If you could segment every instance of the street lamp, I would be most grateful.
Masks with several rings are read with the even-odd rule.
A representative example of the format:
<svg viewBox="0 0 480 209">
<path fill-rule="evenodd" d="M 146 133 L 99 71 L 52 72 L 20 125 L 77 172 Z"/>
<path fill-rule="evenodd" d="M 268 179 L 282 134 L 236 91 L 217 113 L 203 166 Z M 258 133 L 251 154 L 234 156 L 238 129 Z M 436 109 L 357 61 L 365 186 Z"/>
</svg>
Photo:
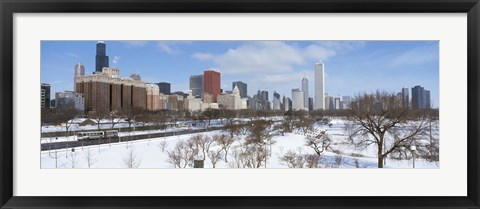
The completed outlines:
<svg viewBox="0 0 480 209">
<path fill-rule="evenodd" d="M 413 164 L 413 168 L 415 168 L 415 155 L 416 147 L 417 146 L 414 145 L 410 146 L 410 149 L 412 154 Z"/>
</svg>

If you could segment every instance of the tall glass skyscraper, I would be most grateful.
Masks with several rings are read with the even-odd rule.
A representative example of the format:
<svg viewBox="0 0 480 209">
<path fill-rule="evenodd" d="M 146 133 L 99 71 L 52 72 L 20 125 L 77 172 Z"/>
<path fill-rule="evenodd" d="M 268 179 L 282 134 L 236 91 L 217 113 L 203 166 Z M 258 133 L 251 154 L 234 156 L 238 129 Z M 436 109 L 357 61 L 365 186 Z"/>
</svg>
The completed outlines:
<svg viewBox="0 0 480 209">
<path fill-rule="evenodd" d="M 166 82 L 160 82 L 156 84 L 159 86 L 159 92 L 164 94 L 166 95 L 170 95 L 171 93 L 171 84 Z"/>
<path fill-rule="evenodd" d="M 248 97 L 247 96 L 247 84 L 241 81 L 235 81 L 237 82 L 232 82 L 232 92 L 235 87 L 236 86 L 237 86 L 240 92 L 241 99 L 242 98 Z"/>
<path fill-rule="evenodd" d="M 76 91 L 76 86 L 75 77 L 82 76 L 86 75 L 85 74 L 85 69 L 83 64 L 79 63 L 75 65 L 74 76 L 74 86 L 73 91 L 77 92 Z"/>
<path fill-rule="evenodd" d="M 430 91 L 424 89 L 423 87 L 419 86 L 414 86 L 412 89 L 412 109 L 426 109 L 431 107 L 430 100 Z"/>
<path fill-rule="evenodd" d="M 316 63 L 315 66 L 315 109 L 320 109 L 325 110 L 325 98 L 324 100 L 325 94 L 325 88 L 324 69 L 324 63 L 320 62 Z"/>
<path fill-rule="evenodd" d="M 107 55 L 106 57 L 106 46 L 104 42 L 103 41 L 99 41 L 96 46 L 96 72 L 102 72 L 102 68 L 105 67 L 109 67 L 109 59 Z"/>
<path fill-rule="evenodd" d="M 304 107 L 309 108 L 309 103 L 308 98 L 309 100 L 308 84 L 308 80 L 305 75 L 304 78 L 302 80 L 302 90 L 304 94 Z"/>
<path fill-rule="evenodd" d="M 401 95 L 402 99 L 402 106 L 403 108 L 407 108 L 408 109 L 410 105 L 409 94 L 409 89 L 405 87 L 403 88 L 402 89 Z"/>
<path fill-rule="evenodd" d="M 273 97 L 272 104 L 273 102 L 273 108 L 271 109 L 276 110 L 280 110 L 281 108 L 281 101 L 280 94 L 275 91 L 274 90 Z"/>
<path fill-rule="evenodd" d="M 203 98 L 203 93 L 204 89 L 203 88 L 204 76 L 202 75 L 191 75 L 190 78 L 189 88 L 192 92 L 192 96 L 197 97 Z"/>
</svg>

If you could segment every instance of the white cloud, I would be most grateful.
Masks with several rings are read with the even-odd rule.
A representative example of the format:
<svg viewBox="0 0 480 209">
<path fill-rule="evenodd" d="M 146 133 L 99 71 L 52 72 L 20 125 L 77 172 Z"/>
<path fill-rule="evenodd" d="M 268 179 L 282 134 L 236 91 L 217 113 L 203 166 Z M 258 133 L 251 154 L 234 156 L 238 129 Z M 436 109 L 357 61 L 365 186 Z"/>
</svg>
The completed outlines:
<svg viewBox="0 0 480 209">
<path fill-rule="evenodd" d="M 323 42 L 319 42 L 302 48 L 290 43 L 279 41 L 256 41 L 248 42 L 238 47 L 229 49 L 222 54 L 214 54 L 199 52 L 192 55 L 193 58 L 202 61 L 211 61 L 224 72 L 229 74 L 274 73 L 279 73 L 292 72 L 299 66 L 314 62 L 320 60 L 325 60 L 333 57 L 339 54 L 365 46 L 364 42 L 335 42 L 331 41 Z"/>
<path fill-rule="evenodd" d="M 396 67 L 406 65 L 417 65 L 427 63 L 432 61 L 436 61 L 438 57 L 438 45 L 430 44 L 426 45 L 424 45 L 413 49 L 404 53 L 397 55 L 391 60 L 390 65 L 392 67 Z"/>
<path fill-rule="evenodd" d="M 112 62 L 114 65 L 118 64 L 120 60 L 120 57 L 118 56 L 114 56 Z"/>
<path fill-rule="evenodd" d="M 294 70 L 293 66 L 303 64 L 305 61 L 300 51 L 294 47 L 283 42 L 273 41 L 266 41 L 264 42 L 253 42 L 242 45 L 236 48 L 228 49 L 224 54 L 216 55 L 205 53 L 197 53 L 192 56 L 195 58 L 202 61 L 209 60 L 211 61 L 225 73 L 236 74 L 263 73 L 286 72 L 290 72 Z"/>
<path fill-rule="evenodd" d="M 147 42 L 148 41 L 122 41 L 125 45 L 126 46 L 129 48 L 132 47 L 142 47 L 146 46 Z"/>
<path fill-rule="evenodd" d="M 175 43 L 173 42 L 171 42 L 159 41 L 157 45 L 159 48 L 159 49 L 168 54 L 176 54 L 180 53 L 180 50 L 175 47 Z"/>
<path fill-rule="evenodd" d="M 336 55 L 337 53 L 335 50 L 331 49 L 318 45 L 309 45 L 304 51 L 305 56 L 311 59 L 318 60 L 325 60 L 332 57 Z"/>
<path fill-rule="evenodd" d="M 193 57 L 194 58 L 201 61 L 207 60 L 211 60 L 215 57 L 213 55 L 206 53 L 196 53 L 192 55 Z"/>
<path fill-rule="evenodd" d="M 80 58 L 80 56 L 76 54 L 71 52 L 67 52 L 67 55 L 74 58 Z"/>
<path fill-rule="evenodd" d="M 365 45 L 358 43 L 354 44 L 347 42 L 315 42 L 306 46 L 302 46 L 296 42 L 268 41 L 251 41 L 234 48 L 231 48 L 219 54 L 215 54 L 202 52 L 194 53 L 192 57 L 201 61 L 212 62 L 214 66 L 220 69 L 223 74 L 234 74 L 236 80 L 240 80 L 246 82 L 250 93 L 255 92 L 259 89 L 263 90 L 267 90 L 271 93 L 275 90 L 282 94 L 291 95 L 291 88 L 300 88 L 302 79 L 306 74 L 311 83 L 310 86 L 313 86 L 313 75 L 314 63 L 320 60 L 327 60 L 337 55 L 363 47 Z M 231 82 L 230 80 L 225 82 Z"/>
</svg>

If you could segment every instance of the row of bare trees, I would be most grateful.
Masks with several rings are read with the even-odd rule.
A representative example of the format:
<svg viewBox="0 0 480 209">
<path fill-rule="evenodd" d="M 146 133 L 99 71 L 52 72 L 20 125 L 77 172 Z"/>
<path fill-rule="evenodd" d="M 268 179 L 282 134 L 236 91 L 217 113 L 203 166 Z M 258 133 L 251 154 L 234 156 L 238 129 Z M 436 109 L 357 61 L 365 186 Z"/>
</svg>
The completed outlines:
<svg viewBox="0 0 480 209">
<path fill-rule="evenodd" d="M 222 134 L 213 135 L 212 137 L 206 135 L 198 134 L 192 136 L 187 140 L 182 140 L 176 143 L 175 147 L 171 150 L 167 150 L 167 163 L 171 164 L 176 168 L 181 168 L 192 167 L 194 160 L 200 160 L 204 161 L 208 158 L 212 164 L 212 166 L 214 169 L 218 161 L 224 157 L 223 159 L 226 163 L 229 150 L 233 143 L 237 140 L 236 137 L 230 137 L 226 135 Z"/>
</svg>

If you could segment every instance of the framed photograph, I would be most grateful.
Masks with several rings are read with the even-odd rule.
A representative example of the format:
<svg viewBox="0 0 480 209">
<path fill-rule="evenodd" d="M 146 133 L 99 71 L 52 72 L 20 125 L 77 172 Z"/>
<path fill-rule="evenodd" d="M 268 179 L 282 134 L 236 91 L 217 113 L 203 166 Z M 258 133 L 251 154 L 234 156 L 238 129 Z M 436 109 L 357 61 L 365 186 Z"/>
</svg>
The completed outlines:
<svg viewBox="0 0 480 209">
<path fill-rule="evenodd" d="M 2 1 L 1 66 L 2 127 L 1 131 L 0 196 L 1 208 L 209 208 L 213 207 L 230 208 L 479 208 L 478 102 L 479 18 L 480 7 L 477 0 L 458 1 L 300 1 L 223 2 L 219 1 L 113 1 Z"/>
</svg>

